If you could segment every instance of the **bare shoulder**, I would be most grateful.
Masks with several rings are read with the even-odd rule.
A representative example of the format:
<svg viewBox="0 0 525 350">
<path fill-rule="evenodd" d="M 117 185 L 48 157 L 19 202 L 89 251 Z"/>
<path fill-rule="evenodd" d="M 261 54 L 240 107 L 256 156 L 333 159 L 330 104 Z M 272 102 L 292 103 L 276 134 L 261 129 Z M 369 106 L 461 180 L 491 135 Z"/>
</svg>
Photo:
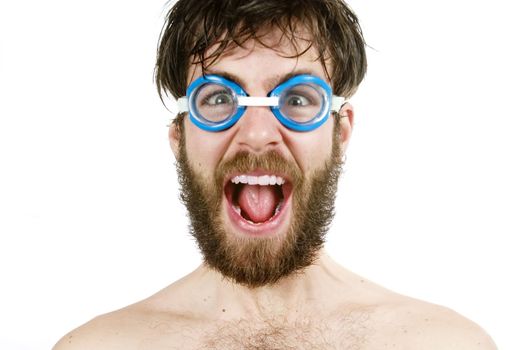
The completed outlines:
<svg viewBox="0 0 525 350">
<path fill-rule="evenodd" d="M 198 318 L 187 311 L 193 308 L 188 307 L 186 295 L 192 295 L 187 287 L 181 287 L 185 279 L 181 279 L 151 296 L 127 307 L 99 316 L 66 334 L 55 346 L 52 350 L 104 350 L 108 349 L 115 350 L 172 348 L 174 344 L 184 344 L 186 348 L 191 348 L 190 344 L 195 340 L 194 331 L 199 323 Z"/>
<path fill-rule="evenodd" d="M 127 307 L 123 309 L 99 316 L 66 334 L 55 346 L 52 350 L 104 350 L 108 349 L 115 350 L 124 350 L 144 348 L 156 348 L 154 341 L 162 337 L 168 337 L 172 339 L 177 339 L 184 328 L 184 324 L 177 315 L 167 314 L 149 309 L 141 304 L 135 304 Z"/>
<path fill-rule="evenodd" d="M 95 350 L 102 349 L 124 349 L 129 343 L 129 339 L 127 335 L 132 332 L 137 327 L 136 322 L 127 310 L 123 309 L 103 315 L 97 317 L 66 334 L 55 346 L 52 350 L 76 350 L 91 349 Z"/>
<path fill-rule="evenodd" d="M 498 349 L 490 336 L 477 324 L 454 311 L 445 307 L 409 298 L 403 298 L 403 300 L 386 306 L 379 311 L 376 326 L 377 341 L 381 344 L 381 348 L 387 348 L 397 346 L 404 349 L 449 350 L 493 350 Z"/>
</svg>

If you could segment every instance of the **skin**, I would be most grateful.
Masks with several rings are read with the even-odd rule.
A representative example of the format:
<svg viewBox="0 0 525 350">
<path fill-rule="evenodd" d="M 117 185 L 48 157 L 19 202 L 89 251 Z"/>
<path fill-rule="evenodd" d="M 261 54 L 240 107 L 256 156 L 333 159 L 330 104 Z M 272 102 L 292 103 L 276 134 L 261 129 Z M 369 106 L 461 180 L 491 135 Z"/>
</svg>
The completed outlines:
<svg viewBox="0 0 525 350">
<path fill-rule="evenodd" d="M 299 274 L 287 276 L 274 285 L 257 288 L 247 288 L 223 279 L 219 273 L 202 265 L 190 274 L 149 298 L 127 307 L 98 317 L 64 336 L 53 349 L 58 350 L 81 349 L 174 349 L 239 348 L 312 349 L 317 348 L 360 349 L 497 349 L 490 337 L 477 325 L 448 309 L 400 295 L 377 285 L 341 267 L 322 250 L 317 261 Z M 186 147 L 192 167 L 198 172 L 211 177 L 219 161 L 243 150 L 260 154 L 273 149 L 288 159 L 294 160 L 302 171 L 307 175 L 321 166 L 330 155 L 332 147 L 333 117 L 318 129 L 306 133 L 294 132 L 283 127 L 266 107 L 250 107 L 236 125 L 224 132 L 211 133 L 200 130 L 185 117 Z M 282 57 L 274 50 L 253 44 L 246 49 L 237 48 L 216 62 L 209 70 L 215 72 L 225 72 L 240 78 L 243 87 L 251 96 L 264 96 L 275 84 L 275 79 L 290 72 L 306 71 L 328 81 L 319 62 L 315 60 L 316 53 L 313 49 L 297 59 Z M 340 139 L 343 149 L 347 147 L 353 127 L 353 109 L 347 104 L 338 112 L 342 115 Z M 176 157 L 180 136 L 172 126 L 169 133 L 170 143 Z M 193 67 L 188 74 L 196 80 L 202 73 L 198 67 Z M 278 234 L 284 234 L 290 220 L 286 220 Z M 279 46 L 282 53 L 291 49 L 286 46 Z M 232 225 L 224 214 L 225 225 Z"/>
</svg>

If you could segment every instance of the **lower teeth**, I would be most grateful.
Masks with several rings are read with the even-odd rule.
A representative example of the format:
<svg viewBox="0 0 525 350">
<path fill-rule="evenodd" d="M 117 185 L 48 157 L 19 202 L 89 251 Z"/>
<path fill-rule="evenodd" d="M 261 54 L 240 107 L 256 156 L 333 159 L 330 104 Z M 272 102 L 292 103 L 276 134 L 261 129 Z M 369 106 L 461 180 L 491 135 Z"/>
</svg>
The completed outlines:
<svg viewBox="0 0 525 350">
<path fill-rule="evenodd" d="M 283 202 L 283 200 L 280 200 L 280 201 L 277 206 L 275 210 L 274 215 L 272 217 L 276 215 L 280 212 Z"/>
<path fill-rule="evenodd" d="M 237 205 L 232 205 L 232 206 L 236 213 L 239 213 L 237 214 L 241 215 L 241 210 L 239 206 Z"/>
</svg>

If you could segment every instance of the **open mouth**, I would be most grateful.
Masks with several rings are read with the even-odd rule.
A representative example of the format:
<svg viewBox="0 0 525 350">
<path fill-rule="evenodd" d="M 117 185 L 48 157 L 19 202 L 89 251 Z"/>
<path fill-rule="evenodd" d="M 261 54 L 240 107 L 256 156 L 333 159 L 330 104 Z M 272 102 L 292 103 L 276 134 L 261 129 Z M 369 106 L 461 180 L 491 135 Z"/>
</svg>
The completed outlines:
<svg viewBox="0 0 525 350">
<path fill-rule="evenodd" d="M 280 218 L 287 207 L 292 191 L 292 184 L 285 177 L 272 174 L 240 174 L 232 176 L 226 183 L 224 190 L 227 201 L 230 208 L 230 216 L 234 216 L 234 221 L 238 221 L 244 226 L 259 227 L 276 222 Z"/>
</svg>

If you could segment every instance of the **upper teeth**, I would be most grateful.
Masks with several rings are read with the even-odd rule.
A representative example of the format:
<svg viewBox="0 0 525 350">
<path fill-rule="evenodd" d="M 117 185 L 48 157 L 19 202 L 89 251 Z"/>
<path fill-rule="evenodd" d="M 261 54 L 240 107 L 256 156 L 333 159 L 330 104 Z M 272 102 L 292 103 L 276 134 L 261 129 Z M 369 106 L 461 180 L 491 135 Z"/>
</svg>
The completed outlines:
<svg viewBox="0 0 525 350">
<path fill-rule="evenodd" d="M 253 176 L 243 175 L 239 175 L 231 179 L 231 182 L 237 184 L 242 183 L 240 184 L 259 185 L 281 185 L 285 183 L 285 180 L 281 177 L 273 175 Z"/>
</svg>

